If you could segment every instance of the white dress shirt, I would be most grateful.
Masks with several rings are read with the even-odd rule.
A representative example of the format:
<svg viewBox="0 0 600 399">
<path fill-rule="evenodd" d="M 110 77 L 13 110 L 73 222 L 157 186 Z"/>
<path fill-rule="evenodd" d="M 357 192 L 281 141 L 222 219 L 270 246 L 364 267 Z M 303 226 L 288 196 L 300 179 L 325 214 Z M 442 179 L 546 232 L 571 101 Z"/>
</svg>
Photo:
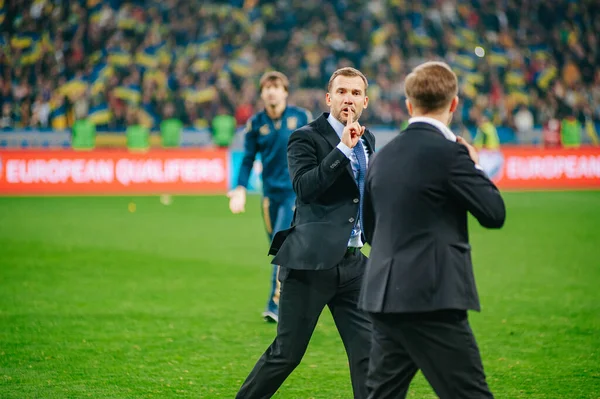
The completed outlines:
<svg viewBox="0 0 600 399">
<path fill-rule="evenodd" d="M 340 141 L 336 148 L 338 148 L 346 157 L 350 159 L 352 169 L 355 181 L 358 179 L 359 164 L 353 149 L 349 147 Z M 354 229 L 348 243 L 348 247 L 356 247 L 360 248 L 364 245 L 361 239 L 361 230 L 360 221 L 357 214 L 357 221 Z M 338 136 L 341 139 L 345 125 L 330 114 L 327 120 Z M 368 166 L 369 158 L 365 141 L 361 137 L 361 140 L 365 154 L 365 158 Z M 361 202 L 358 206 L 362 206 Z"/>
</svg>

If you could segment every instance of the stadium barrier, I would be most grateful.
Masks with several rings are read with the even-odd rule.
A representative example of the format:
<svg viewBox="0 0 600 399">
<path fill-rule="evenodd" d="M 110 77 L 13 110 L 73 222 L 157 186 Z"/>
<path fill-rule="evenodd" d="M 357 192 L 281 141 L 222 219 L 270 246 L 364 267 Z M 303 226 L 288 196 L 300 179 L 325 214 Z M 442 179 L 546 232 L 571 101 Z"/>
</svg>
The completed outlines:
<svg viewBox="0 0 600 399">
<path fill-rule="evenodd" d="M 592 147 L 549 149 L 518 147 L 508 147 L 498 151 L 480 151 L 480 162 L 483 168 L 497 185 L 502 189 L 533 190 L 600 189 L 600 147 Z"/>
<path fill-rule="evenodd" d="M 219 149 L 158 149 L 145 152 L 132 152 L 125 150 L 101 150 L 85 151 L 63 150 L 0 150 L 0 195 L 67 195 L 138 194 L 223 194 L 237 183 L 237 172 L 243 156 L 242 151 Z M 600 147 L 584 147 L 576 149 L 550 149 L 519 147 L 506 147 L 499 151 L 480 151 L 480 164 L 500 188 L 507 190 L 543 190 L 600 189 Z M 260 192 L 262 185 L 260 174 L 262 165 L 256 160 L 250 180 L 250 191 Z"/>
<path fill-rule="evenodd" d="M 228 152 L 224 150 L 208 149 L 175 149 L 173 150 L 154 150 L 147 152 L 131 152 L 124 150 L 97 150 L 84 152 L 69 150 L 22 150 L 0 151 L 0 194 L 17 195 L 55 195 L 150 194 L 181 193 L 193 194 L 210 193 L 222 193 L 227 190 L 229 178 Z"/>
</svg>

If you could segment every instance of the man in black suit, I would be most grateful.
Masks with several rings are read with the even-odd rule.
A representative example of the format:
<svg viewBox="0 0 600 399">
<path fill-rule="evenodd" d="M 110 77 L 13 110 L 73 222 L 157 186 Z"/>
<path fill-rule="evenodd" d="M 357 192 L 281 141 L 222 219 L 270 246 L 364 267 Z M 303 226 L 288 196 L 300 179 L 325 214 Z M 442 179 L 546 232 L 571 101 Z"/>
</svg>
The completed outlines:
<svg viewBox="0 0 600 399">
<path fill-rule="evenodd" d="M 276 255 L 272 263 L 280 265 L 279 278 L 281 282 L 278 325 L 276 338 L 259 360 L 239 391 L 237 398 L 242 399 L 270 398 L 300 362 L 304 354 L 323 308 L 328 305 L 348 355 L 354 398 L 367 399 L 366 381 L 371 333 L 370 320 L 357 307 L 366 260 L 360 249 L 363 245 L 361 202 L 369 156 L 375 151 L 375 137 L 357 121 L 368 104 L 367 80 L 361 72 L 353 68 L 341 68 L 330 77 L 326 101 L 331 110 L 292 134 L 288 144 L 288 162 L 294 190 L 297 196 L 295 213 L 291 228 L 275 234 L 269 254 Z"/>
<path fill-rule="evenodd" d="M 461 138 L 457 138 L 447 127 L 458 104 L 456 76 L 445 63 L 429 62 L 419 66 L 405 79 L 406 103 L 411 118 L 405 131 L 385 146 L 372 161 L 365 184 L 364 217 L 364 231 L 367 241 L 372 247 L 358 307 L 370 313 L 373 324 L 373 335 L 368 378 L 369 399 L 404 398 L 413 376 L 419 368 L 441 399 L 471 398 L 491 398 L 478 348 L 467 319 L 467 310 L 480 310 L 471 261 L 467 224 L 467 212 L 471 213 L 485 228 L 501 228 L 505 219 L 505 207 L 500 192 L 479 167 L 477 151 Z"/>
</svg>

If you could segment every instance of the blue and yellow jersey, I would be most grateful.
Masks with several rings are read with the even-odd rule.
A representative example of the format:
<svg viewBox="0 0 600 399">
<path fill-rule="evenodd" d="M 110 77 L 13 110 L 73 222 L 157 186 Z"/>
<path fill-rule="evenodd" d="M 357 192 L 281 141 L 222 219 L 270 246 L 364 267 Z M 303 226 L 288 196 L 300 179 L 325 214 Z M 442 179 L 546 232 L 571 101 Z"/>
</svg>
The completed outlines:
<svg viewBox="0 0 600 399">
<path fill-rule="evenodd" d="M 245 152 L 240 169 L 237 185 L 247 187 L 250 174 L 257 154 L 260 153 L 263 166 L 262 175 L 264 196 L 269 197 L 286 196 L 294 193 L 288 170 L 287 155 L 287 146 L 290 135 L 297 129 L 312 121 L 312 114 L 305 109 L 293 106 L 287 106 L 279 120 L 274 121 L 267 115 L 266 111 L 261 111 L 250 118 L 246 126 L 244 144 Z"/>
<path fill-rule="evenodd" d="M 389 32 L 387 28 L 386 30 L 386 26 L 382 26 L 372 31 L 371 36 L 371 43 L 374 47 L 375 46 L 381 45 L 385 43 L 389 37 Z"/>
<path fill-rule="evenodd" d="M 170 65 L 173 61 L 175 59 L 175 55 L 174 51 L 170 50 L 167 45 L 161 45 L 158 50 L 157 53 L 159 61 L 161 65 Z"/>
<path fill-rule="evenodd" d="M 587 118 L 586 116 L 584 124 L 584 129 L 586 134 L 593 144 L 597 146 L 600 144 L 600 139 L 599 141 L 597 130 L 596 132 L 596 127 L 592 118 Z"/>
<path fill-rule="evenodd" d="M 462 50 L 457 53 L 454 58 L 454 64 L 458 66 L 467 71 L 473 71 L 476 67 L 476 63 L 475 56 L 470 52 Z"/>
<path fill-rule="evenodd" d="M 185 47 L 184 51 L 184 55 L 188 57 L 193 57 L 199 54 L 204 53 L 208 53 L 215 48 L 219 47 L 219 37 L 217 32 L 211 34 L 205 35 L 199 38 L 195 41 L 190 43 Z"/>
<path fill-rule="evenodd" d="M 551 51 L 549 47 L 545 44 L 537 44 L 535 45 L 530 45 L 529 48 L 530 55 L 530 59 L 543 60 L 547 60 L 551 58 Z"/>
<path fill-rule="evenodd" d="M 26 49 L 32 46 L 39 38 L 37 34 L 27 33 L 17 33 L 11 37 L 10 43 L 13 48 L 20 49 Z"/>
<path fill-rule="evenodd" d="M 112 119 L 112 113 L 109 108 L 107 103 L 102 103 L 91 107 L 88 113 L 88 119 L 97 126 L 103 126 L 108 124 Z"/>
<path fill-rule="evenodd" d="M 104 91 L 106 87 L 106 80 L 114 74 L 114 69 L 110 65 L 102 64 L 98 64 L 94 69 L 90 75 L 88 80 L 90 87 L 90 95 L 94 96 Z"/>
<path fill-rule="evenodd" d="M 169 78 L 165 72 L 161 70 L 157 69 L 148 69 L 144 72 L 143 79 L 144 82 L 154 82 L 160 88 L 168 88 L 168 80 Z"/>
<path fill-rule="evenodd" d="M 538 87 L 543 90 L 547 90 L 552 82 L 558 77 L 558 70 L 555 66 L 551 65 L 536 73 L 534 79 Z"/>
<path fill-rule="evenodd" d="M 139 85 L 129 85 L 125 86 L 119 86 L 114 89 L 114 96 L 126 102 L 134 104 L 138 104 L 141 99 L 141 91 Z"/>
<path fill-rule="evenodd" d="M 183 96 L 186 101 L 190 101 L 199 104 L 208 102 L 214 100 L 218 94 L 216 88 L 212 86 L 210 86 L 202 89 L 190 88 L 183 90 Z"/>
<path fill-rule="evenodd" d="M 21 65 L 25 66 L 34 64 L 40 60 L 42 55 L 42 45 L 41 41 L 34 41 L 30 47 L 23 50 L 21 57 L 19 61 Z"/>
<path fill-rule="evenodd" d="M 157 46 L 150 46 L 136 53 L 135 60 L 136 64 L 141 67 L 150 69 L 159 67 L 159 57 L 158 53 L 159 47 Z"/>
<path fill-rule="evenodd" d="M 500 67 L 507 67 L 509 64 L 509 55 L 503 47 L 497 46 L 493 46 L 489 53 L 489 61 L 490 65 Z"/>
<path fill-rule="evenodd" d="M 464 27 L 457 30 L 457 35 L 461 44 L 461 47 L 465 49 L 473 48 L 478 42 L 477 34 L 473 29 Z"/>
<path fill-rule="evenodd" d="M 132 64 L 132 57 L 130 53 L 120 48 L 112 48 L 108 50 L 108 64 L 119 67 L 126 67 Z"/>
<path fill-rule="evenodd" d="M 479 92 L 476 86 L 472 83 L 467 80 L 464 80 L 464 81 L 460 87 L 462 95 L 463 95 L 467 98 L 471 99 L 475 99 Z"/>
<path fill-rule="evenodd" d="M 64 130 L 68 127 L 67 110 L 65 104 L 59 105 L 53 105 L 51 102 L 51 110 L 49 118 L 52 129 L 57 130 Z"/>
<path fill-rule="evenodd" d="M 131 16 L 126 16 L 128 17 L 121 18 L 118 20 L 117 25 L 119 29 L 132 31 L 136 29 L 137 25 L 141 23 L 133 17 Z"/>
<path fill-rule="evenodd" d="M 505 78 L 505 84 L 507 88 L 507 97 L 512 106 L 515 106 L 519 104 L 523 104 L 528 105 L 530 100 L 528 92 L 526 86 L 526 81 L 525 76 L 522 71 L 518 70 L 511 70 L 506 73 Z"/>
<path fill-rule="evenodd" d="M 415 46 L 421 48 L 429 48 L 433 47 L 434 43 L 425 30 L 418 28 L 410 31 L 409 38 L 409 42 Z"/>
<path fill-rule="evenodd" d="M 192 62 L 191 69 L 196 72 L 205 72 L 210 70 L 212 66 L 212 62 L 210 58 L 210 54 L 208 53 L 200 53 L 195 61 Z"/>
<path fill-rule="evenodd" d="M 525 87 L 526 86 L 526 82 L 524 74 L 521 71 L 517 70 L 512 70 L 508 72 L 507 72 L 505 76 L 505 84 L 510 88 L 520 89 Z"/>
<path fill-rule="evenodd" d="M 140 124 L 145 127 L 149 129 L 153 129 L 157 124 L 158 119 L 152 108 L 150 104 L 142 104 L 139 109 L 138 114 L 140 120 Z"/>
<path fill-rule="evenodd" d="M 251 65 L 250 61 L 242 57 L 232 59 L 229 61 L 227 66 L 230 71 L 234 74 L 241 77 L 249 77 L 253 72 L 252 63 Z"/>
<path fill-rule="evenodd" d="M 67 97 L 72 100 L 85 93 L 88 87 L 88 83 L 82 79 L 74 78 L 63 85 L 59 88 L 58 92 L 62 95 Z"/>
<path fill-rule="evenodd" d="M 88 1 L 88 10 L 90 21 L 93 23 L 97 23 L 100 21 L 101 15 L 102 5 L 102 1 L 100 0 L 95 0 L 93 1 Z"/>
</svg>

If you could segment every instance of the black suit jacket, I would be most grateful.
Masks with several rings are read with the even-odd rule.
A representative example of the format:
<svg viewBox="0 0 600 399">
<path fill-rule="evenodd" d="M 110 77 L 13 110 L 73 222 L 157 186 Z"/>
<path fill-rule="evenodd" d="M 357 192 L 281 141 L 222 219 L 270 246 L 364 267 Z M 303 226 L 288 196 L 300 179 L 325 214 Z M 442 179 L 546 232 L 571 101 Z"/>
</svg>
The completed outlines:
<svg viewBox="0 0 600 399">
<path fill-rule="evenodd" d="M 365 186 L 364 213 L 364 230 L 367 241 L 372 247 L 359 302 L 360 307 L 368 312 L 384 313 L 424 312 L 445 309 L 479 310 L 480 306 L 472 267 L 467 225 L 467 212 L 472 213 L 482 226 L 490 228 L 501 228 L 505 219 L 505 206 L 499 191 L 483 172 L 477 169 L 464 146 L 446 139 L 435 126 L 425 123 L 414 123 L 384 147 L 372 161 L 368 171 Z"/>
<path fill-rule="evenodd" d="M 291 228 L 278 232 L 274 237 L 269 251 L 269 255 L 276 255 L 272 262 L 292 269 L 313 270 L 323 270 L 331 268 L 338 264 L 344 256 L 350 235 L 359 211 L 359 190 L 353 175 L 350 160 L 336 147 L 341 141 L 327 120 L 329 113 L 324 113 L 319 118 L 297 130 L 291 135 L 288 144 L 288 164 L 294 190 L 297 196 L 295 213 Z M 368 154 L 373 154 L 375 147 L 375 137 L 367 129 L 363 136 Z"/>
</svg>

